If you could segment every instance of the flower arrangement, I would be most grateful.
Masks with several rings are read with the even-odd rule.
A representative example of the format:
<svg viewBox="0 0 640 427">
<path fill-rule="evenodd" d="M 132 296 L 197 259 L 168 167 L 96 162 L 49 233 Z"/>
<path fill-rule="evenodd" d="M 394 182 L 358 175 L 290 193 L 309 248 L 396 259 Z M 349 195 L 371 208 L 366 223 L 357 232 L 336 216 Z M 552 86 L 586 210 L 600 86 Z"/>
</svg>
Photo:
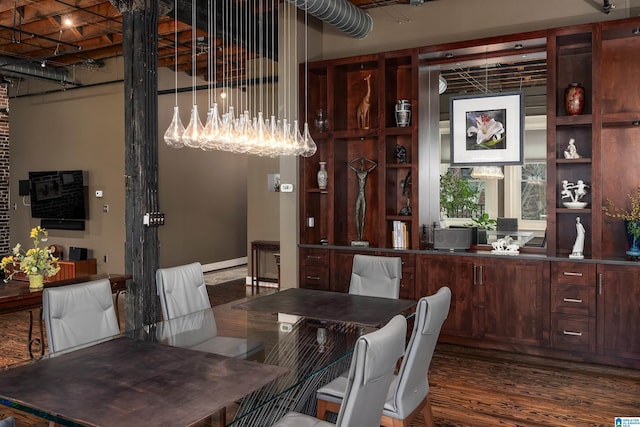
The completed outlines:
<svg viewBox="0 0 640 427">
<path fill-rule="evenodd" d="M 40 226 L 32 228 L 29 238 L 33 239 L 34 244 L 33 248 L 30 248 L 25 251 L 19 243 L 13 248 L 13 255 L 2 258 L 0 266 L 8 275 L 5 279 L 5 281 L 11 280 L 14 274 L 20 271 L 28 275 L 35 275 L 52 276 L 58 273 L 60 269 L 58 262 L 58 258 L 55 258 L 48 247 L 39 247 L 40 242 L 46 242 L 48 237 L 48 232 Z"/>
<path fill-rule="evenodd" d="M 604 214 L 610 217 L 621 219 L 628 221 L 640 221 L 640 184 L 636 189 L 636 193 L 633 197 L 630 193 L 627 196 L 631 204 L 631 208 L 626 210 L 616 207 L 610 199 L 606 198 L 607 205 L 602 207 Z"/>
</svg>

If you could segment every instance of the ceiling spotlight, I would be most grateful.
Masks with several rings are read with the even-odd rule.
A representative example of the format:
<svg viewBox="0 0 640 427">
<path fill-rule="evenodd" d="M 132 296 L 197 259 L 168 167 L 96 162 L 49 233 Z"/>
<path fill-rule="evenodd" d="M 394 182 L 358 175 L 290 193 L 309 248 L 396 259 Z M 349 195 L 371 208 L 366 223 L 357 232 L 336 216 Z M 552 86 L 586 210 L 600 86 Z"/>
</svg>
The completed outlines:
<svg viewBox="0 0 640 427">
<path fill-rule="evenodd" d="M 47 67 L 46 66 L 46 60 L 42 60 L 40 66 L 43 68 Z"/>
<path fill-rule="evenodd" d="M 73 22 L 70 16 L 66 16 L 63 18 L 63 22 L 64 26 L 68 27 L 72 27 L 73 26 Z"/>
<path fill-rule="evenodd" d="M 523 45 L 520 43 L 518 43 L 513 47 L 517 50 L 519 50 L 523 48 Z"/>
</svg>

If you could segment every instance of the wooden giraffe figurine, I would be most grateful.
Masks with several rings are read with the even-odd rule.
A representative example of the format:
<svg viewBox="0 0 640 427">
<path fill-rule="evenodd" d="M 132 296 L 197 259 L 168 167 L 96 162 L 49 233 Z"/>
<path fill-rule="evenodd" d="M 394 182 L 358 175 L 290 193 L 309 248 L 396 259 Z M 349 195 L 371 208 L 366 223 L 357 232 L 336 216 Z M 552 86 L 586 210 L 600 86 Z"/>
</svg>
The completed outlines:
<svg viewBox="0 0 640 427">
<path fill-rule="evenodd" d="M 361 102 L 358 104 L 356 115 L 357 115 L 358 129 L 369 129 L 370 123 L 370 118 L 369 114 L 370 108 L 370 100 L 371 88 L 370 83 L 371 73 L 364 78 L 367 84 L 367 91 Z"/>
</svg>

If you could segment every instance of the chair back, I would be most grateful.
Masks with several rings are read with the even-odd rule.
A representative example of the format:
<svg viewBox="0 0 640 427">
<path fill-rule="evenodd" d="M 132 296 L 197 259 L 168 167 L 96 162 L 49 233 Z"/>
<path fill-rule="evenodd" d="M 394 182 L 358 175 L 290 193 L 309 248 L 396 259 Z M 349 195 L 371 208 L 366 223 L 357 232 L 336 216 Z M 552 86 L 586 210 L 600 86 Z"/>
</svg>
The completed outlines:
<svg viewBox="0 0 640 427">
<path fill-rule="evenodd" d="M 47 332 L 49 351 L 56 352 L 109 338 L 118 335 L 120 331 L 113 302 L 110 282 L 107 278 L 83 283 L 65 286 L 45 288 L 43 292 L 43 315 Z"/>
<path fill-rule="evenodd" d="M 385 403 L 385 411 L 390 410 L 401 418 L 405 418 L 426 398 L 429 388 L 427 374 L 442 326 L 448 315 L 451 297 L 451 290 L 447 287 L 442 287 L 433 295 L 421 298 L 417 304 L 412 335 L 406 349 L 405 355 L 397 375 L 393 400 Z"/>
<path fill-rule="evenodd" d="M 406 329 L 406 319 L 401 315 L 397 315 L 382 328 L 360 337 L 356 343 L 348 375 L 348 380 L 343 403 L 338 414 L 337 427 L 360 427 L 379 426 L 383 406 L 393 377 L 395 365 L 403 353 L 405 345 Z"/>
<path fill-rule="evenodd" d="M 157 292 L 160 299 L 163 316 L 165 320 L 171 319 L 202 310 L 206 309 L 211 307 L 203 275 L 201 264 L 197 262 L 190 264 L 168 268 L 164 268 L 156 270 L 156 280 Z"/>
<path fill-rule="evenodd" d="M 400 283 L 402 268 L 402 262 L 400 257 L 395 257 L 375 256 L 356 254 L 353 259 L 353 263 L 349 291 L 350 294 L 391 298 L 397 299 L 399 296 Z"/>
</svg>

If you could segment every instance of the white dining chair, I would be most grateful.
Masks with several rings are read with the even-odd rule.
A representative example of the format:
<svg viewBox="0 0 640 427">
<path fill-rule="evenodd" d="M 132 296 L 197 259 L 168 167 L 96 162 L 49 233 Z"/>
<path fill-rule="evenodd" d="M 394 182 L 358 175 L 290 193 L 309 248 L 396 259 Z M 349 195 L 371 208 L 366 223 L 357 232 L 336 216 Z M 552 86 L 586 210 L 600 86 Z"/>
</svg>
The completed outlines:
<svg viewBox="0 0 640 427">
<path fill-rule="evenodd" d="M 438 339 L 441 328 L 448 315 L 452 293 L 448 287 L 442 287 L 436 294 L 421 298 L 417 305 L 412 334 L 400 367 L 390 386 L 387 400 L 384 406 L 381 418 L 379 422 L 381 426 L 390 427 L 408 427 L 421 412 L 428 427 L 434 426 L 433 418 L 429 396 L 428 371 Z M 342 375 L 317 391 L 317 417 L 324 420 L 327 412 L 338 412 L 343 401 L 348 380 Z"/>
<path fill-rule="evenodd" d="M 340 408 L 336 425 L 340 427 L 371 427 L 378 426 L 382 410 L 398 359 L 402 356 L 404 350 L 406 333 L 406 319 L 401 315 L 397 315 L 382 328 L 360 337 L 356 342 L 347 378 L 343 404 Z M 295 412 L 290 412 L 279 420 L 273 427 L 318 427 L 333 426 L 333 424 L 308 415 Z"/>
<path fill-rule="evenodd" d="M 94 281 L 71 285 L 55 287 L 45 287 L 42 294 L 43 306 L 43 317 L 47 334 L 49 353 L 58 353 L 64 350 L 81 348 L 83 344 L 93 343 L 109 339 L 120 333 L 112 297 L 111 286 L 109 279 L 102 279 Z"/>
<path fill-rule="evenodd" d="M 399 298 L 400 280 L 402 276 L 402 261 L 400 257 L 392 257 L 378 256 L 355 254 L 353 260 L 352 271 L 349 289 L 349 294 L 391 298 Z"/>
</svg>

